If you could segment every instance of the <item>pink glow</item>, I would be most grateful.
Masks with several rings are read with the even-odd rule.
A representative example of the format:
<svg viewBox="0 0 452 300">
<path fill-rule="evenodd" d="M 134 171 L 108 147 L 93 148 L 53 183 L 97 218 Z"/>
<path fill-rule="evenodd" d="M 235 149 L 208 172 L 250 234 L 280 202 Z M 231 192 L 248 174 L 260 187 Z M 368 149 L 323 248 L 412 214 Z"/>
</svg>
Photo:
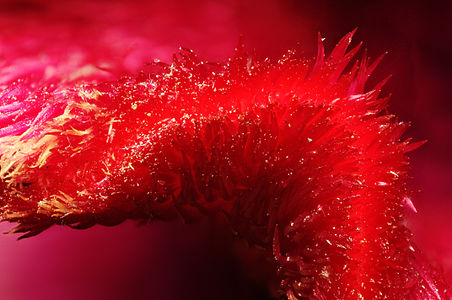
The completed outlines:
<svg viewBox="0 0 452 300">
<path fill-rule="evenodd" d="M 75 10 L 56 1 L 18 6 L 3 4 L 0 15 L 0 54 L 6 58 L 17 47 L 22 52 L 24 71 L 46 72 L 30 52 L 32 45 L 17 45 L 10 47 L 7 43 L 13 43 L 17 28 L 39 26 L 41 18 L 48 18 L 50 26 L 66 22 L 65 13 L 81 24 L 79 29 L 58 36 L 46 35 L 34 37 L 37 41 L 45 39 L 58 50 L 58 44 L 70 42 L 70 35 L 99 34 L 99 42 L 92 47 L 105 47 L 106 57 L 125 56 L 123 73 L 136 71 L 143 62 L 156 58 L 167 60 L 179 45 L 199 50 L 201 56 L 217 60 L 225 58 L 233 52 L 239 34 L 243 34 L 248 45 L 257 49 L 258 54 L 275 57 L 301 40 L 308 52 L 315 51 L 316 32 L 320 31 L 329 38 L 325 41 L 328 49 L 346 32 L 359 25 L 358 40 L 364 40 L 373 57 L 389 49 L 388 54 L 377 73 L 394 75 L 389 84 L 393 94 L 391 109 L 404 120 L 410 120 L 414 124 L 409 134 L 418 140 L 429 139 L 428 143 L 411 155 L 413 168 L 413 185 L 422 189 L 421 193 L 413 195 L 412 201 L 419 211 L 410 221 L 421 249 L 446 269 L 447 278 L 452 282 L 452 249 L 451 237 L 452 194 L 450 190 L 452 163 L 451 108 L 449 90 L 451 71 L 446 59 L 451 52 L 452 41 L 443 28 L 451 28 L 451 16 L 447 16 L 448 8 L 413 2 L 394 4 L 389 1 L 372 4 L 355 4 L 347 0 L 342 6 L 333 1 L 321 3 L 312 1 L 263 1 L 249 1 L 245 4 L 240 1 L 219 2 L 198 1 L 185 4 L 168 1 L 158 1 L 148 5 L 141 2 L 126 5 L 119 2 L 103 3 L 108 8 L 99 10 L 99 24 L 91 24 L 82 18 L 84 10 Z M 76 231 L 65 228 L 54 228 L 35 239 L 16 242 L 14 236 L 1 236 L 2 247 L 0 259 L 0 288 L 1 296 L 11 300 L 34 299 L 122 299 L 133 291 L 135 299 L 143 299 L 147 295 L 158 295 L 158 299 L 207 299 L 209 295 L 200 295 L 200 290 L 185 290 L 184 286 L 190 269 L 199 264 L 204 254 L 187 245 L 199 243 L 206 234 L 198 227 L 182 230 L 178 224 L 146 226 L 137 228 L 131 222 L 112 228 L 97 227 L 84 231 Z M 2 69 L 0 73 L 0 81 L 4 82 L 10 79 L 11 71 Z M 65 58 L 77 65 L 77 56 L 69 56 Z M 147 9 L 133 10 L 133 5 L 145 5 Z M 204 281 L 210 276 L 201 272 L 197 276 Z M 126 13 L 126 6 L 137 13 L 131 15 Z M 68 43 L 68 48 L 77 53 L 77 47 Z M 2 223 L 3 232 L 11 227 Z M 218 283 L 217 289 L 230 287 Z M 193 256 L 193 261 L 186 257 L 187 252 Z M 120 43 L 116 43 L 118 35 L 122 37 Z"/>
</svg>

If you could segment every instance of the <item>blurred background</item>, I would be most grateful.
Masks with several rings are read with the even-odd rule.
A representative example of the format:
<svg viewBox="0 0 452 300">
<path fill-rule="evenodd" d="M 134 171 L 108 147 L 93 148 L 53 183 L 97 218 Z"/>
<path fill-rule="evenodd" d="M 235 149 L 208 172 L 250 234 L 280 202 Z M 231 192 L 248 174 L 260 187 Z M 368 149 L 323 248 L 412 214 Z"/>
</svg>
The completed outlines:
<svg viewBox="0 0 452 300">
<path fill-rule="evenodd" d="M 0 57 L 7 60 L 10 53 L 33 59 L 35 43 L 45 43 L 50 51 L 61 51 L 61 44 L 77 52 L 77 43 L 113 59 L 122 59 L 124 73 L 138 71 L 144 63 L 156 59 L 169 61 L 180 45 L 193 49 L 204 59 L 214 61 L 223 60 L 231 56 L 241 34 L 249 50 L 255 49 L 260 58 L 277 58 L 290 49 L 298 49 L 301 56 L 309 57 L 315 54 L 317 31 L 323 35 L 328 52 L 343 35 L 358 26 L 353 44 L 363 41 L 370 57 L 375 58 L 385 51 L 389 52 L 374 75 L 375 82 L 389 74 L 393 76 L 385 91 L 392 94 L 389 110 L 404 121 L 411 121 L 412 125 L 406 135 L 418 140 L 428 140 L 427 144 L 410 154 L 412 166 L 410 185 L 416 191 L 413 201 L 419 213 L 407 212 L 409 226 L 413 231 L 418 245 L 433 263 L 443 268 L 448 279 L 452 283 L 452 175 L 452 100 L 450 96 L 452 81 L 452 4 L 448 1 L 350 1 L 293 0 L 209 1 L 205 0 L 181 1 L 169 0 L 147 1 L 0 1 Z M 0 235 L 0 298 L 10 300 L 41 299 L 93 299 L 268 299 L 262 279 L 264 274 L 253 274 L 251 265 L 245 265 L 234 249 L 244 247 L 226 236 L 219 235 L 202 224 L 186 226 L 180 223 L 159 223 L 139 227 L 132 221 L 113 227 L 97 226 L 88 230 L 78 231 L 63 227 L 54 227 L 35 238 L 17 241 L 17 236 Z M 30 35 L 29 43 L 19 44 L 16 38 L 19 34 Z M 0 223 L 1 231 L 7 231 L 13 226 Z"/>
</svg>

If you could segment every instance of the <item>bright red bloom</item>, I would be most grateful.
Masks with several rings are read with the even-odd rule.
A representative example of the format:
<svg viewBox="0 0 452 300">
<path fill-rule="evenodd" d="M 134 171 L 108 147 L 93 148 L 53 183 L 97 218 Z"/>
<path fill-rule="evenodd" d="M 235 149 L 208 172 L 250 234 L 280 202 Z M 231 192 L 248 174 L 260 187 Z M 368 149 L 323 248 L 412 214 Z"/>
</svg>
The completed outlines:
<svg viewBox="0 0 452 300">
<path fill-rule="evenodd" d="M 366 58 L 346 69 L 360 47 L 347 51 L 353 32 L 343 38 L 326 59 L 319 38 L 319 53 L 315 61 L 303 61 L 290 52 L 276 63 L 258 61 L 238 49 L 234 58 L 226 63 L 215 64 L 203 62 L 190 50 L 180 50 L 172 64 L 154 63 L 137 75 L 116 79 L 125 66 L 94 67 L 92 58 L 75 59 L 58 52 L 55 61 L 14 60 L 5 63 L 2 82 L 5 87 L 0 97 L 0 172 L 2 191 L 0 203 L 3 220 L 21 223 L 12 231 L 34 235 L 54 224 L 85 228 L 96 224 L 113 225 L 128 219 L 149 220 L 182 217 L 187 220 L 196 219 L 208 214 L 224 213 L 238 234 L 276 260 L 282 293 L 290 299 L 312 297 L 320 299 L 362 299 L 382 298 L 447 299 L 448 291 L 440 276 L 423 261 L 403 223 L 403 205 L 411 203 L 405 182 L 408 165 L 406 153 L 420 145 L 400 138 L 406 126 L 385 112 L 387 99 L 378 96 L 385 81 L 368 91 L 364 84 L 379 60 L 369 65 Z M 19 68 L 9 73 L 7 66 Z"/>
</svg>

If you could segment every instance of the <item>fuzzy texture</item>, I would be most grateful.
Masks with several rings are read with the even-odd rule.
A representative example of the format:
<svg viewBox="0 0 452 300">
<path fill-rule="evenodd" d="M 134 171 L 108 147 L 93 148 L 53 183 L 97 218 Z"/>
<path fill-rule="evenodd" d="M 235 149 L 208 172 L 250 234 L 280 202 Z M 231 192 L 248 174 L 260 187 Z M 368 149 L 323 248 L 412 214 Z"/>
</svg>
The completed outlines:
<svg viewBox="0 0 452 300">
<path fill-rule="evenodd" d="M 0 175 L 1 181 L 0 210 L 2 220 L 19 223 L 12 231 L 24 233 L 23 238 L 35 235 L 54 224 L 85 228 L 96 224 L 113 225 L 128 219 L 146 220 L 183 218 L 188 221 L 219 213 L 226 215 L 233 229 L 242 237 L 276 260 L 281 293 L 289 299 L 447 299 L 448 291 L 440 275 L 423 260 L 403 223 L 403 207 L 412 205 L 405 181 L 408 168 L 406 153 L 421 145 L 400 138 L 407 126 L 385 111 L 388 98 L 378 96 L 385 81 L 367 91 L 364 84 L 380 59 L 370 64 L 366 57 L 347 68 L 360 47 L 347 51 L 353 32 L 343 38 L 327 58 L 319 36 L 318 57 L 313 61 L 298 59 L 291 51 L 277 62 L 259 61 L 245 53 L 239 45 L 234 58 L 225 63 L 214 64 L 201 61 L 191 50 L 181 49 L 171 64 L 155 63 L 149 65 L 140 74 L 107 81 L 112 75 L 83 61 L 74 64 L 74 60 L 47 62 L 3 77 L 0 98 Z"/>
</svg>

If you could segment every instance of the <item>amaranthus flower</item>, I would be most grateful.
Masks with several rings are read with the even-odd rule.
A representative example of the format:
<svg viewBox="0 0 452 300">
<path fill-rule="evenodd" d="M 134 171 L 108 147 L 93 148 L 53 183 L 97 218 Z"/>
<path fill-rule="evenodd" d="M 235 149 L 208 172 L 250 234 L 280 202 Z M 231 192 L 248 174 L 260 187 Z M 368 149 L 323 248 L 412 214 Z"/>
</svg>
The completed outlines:
<svg viewBox="0 0 452 300">
<path fill-rule="evenodd" d="M 241 44 L 228 62 L 210 63 L 202 60 L 191 50 L 181 49 L 170 64 L 155 62 L 145 66 L 140 63 L 159 50 L 143 35 L 127 36 L 127 27 L 116 30 L 104 15 L 97 36 L 92 27 L 76 29 L 77 22 L 58 22 L 58 14 L 49 13 L 49 19 L 37 30 L 23 30 L 23 23 L 9 20 L 2 28 L 1 48 L 0 86 L 0 211 L 2 220 L 20 224 L 10 232 L 21 232 L 25 238 L 35 235 L 55 224 L 84 229 L 95 224 L 114 225 L 128 219 L 142 220 L 173 219 L 197 220 L 209 215 L 223 214 L 237 235 L 275 262 L 278 293 L 289 299 L 315 298 L 320 299 L 446 299 L 449 295 L 441 274 L 429 266 L 413 243 L 410 232 L 404 225 L 403 206 L 414 209 L 406 183 L 408 168 L 407 153 L 422 144 L 401 138 L 407 125 L 386 112 L 388 98 L 379 96 L 385 81 L 369 89 L 364 86 L 380 59 L 370 63 L 365 55 L 359 62 L 354 61 L 359 46 L 347 52 L 353 33 L 347 34 L 326 58 L 320 36 L 317 57 L 311 60 L 299 59 L 293 50 L 276 62 L 262 61 L 245 53 Z M 126 13 L 140 14 L 139 5 Z M 85 7 L 93 15 L 97 10 Z M 122 19 L 120 13 L 111 18 Z"/>
<path fill-rule="evenodd" d="M 239 46 L 234 58 L 225 63 L 212 64 L 202 61 L 192 51 L 181 49 L 171 64 L 153 63 L 146 72 L 105 81 L 103 71 L 88 65 L 64 63 L 58 64 L 45 63 L 3 79 L 4 88 L 1 95 L 0 168 L 2 191 L 0 200 L 2 219 L 20 224 L 11 232 L 24 232 L 27 238 L 55 224 L 84 228 L 97 224 L 112 225 L 127 219 L 149 220 L 182 217 L 187 220 L 198 219 L 204 215 L 223 213 L 241 237 L 276 260 L 281 293 L 292 299 L 311 297 L 320 299 L 379 298 L 447 299 L 447 289 L 440 276 L 424 262 L 403 223 L 403 206 L 411 203 L 405 181 L 408 168 L 406 153 L 421 145 L 400 138 L 407 126 L 385 111 L 387 98 L 378 96 L 385 81 L 366 91 L 365 83 L 380 59 L 370 64 L 365 57 L 347 69 L 360 47 L 347 51 L 353 32 L 343 38 L 329 56 L 325 57 L 320 37 L 317 59 L 311 60 L 298 59 L 291 51 L 277 62 L 259 61 L 249 56 Z"/>
</svg>

